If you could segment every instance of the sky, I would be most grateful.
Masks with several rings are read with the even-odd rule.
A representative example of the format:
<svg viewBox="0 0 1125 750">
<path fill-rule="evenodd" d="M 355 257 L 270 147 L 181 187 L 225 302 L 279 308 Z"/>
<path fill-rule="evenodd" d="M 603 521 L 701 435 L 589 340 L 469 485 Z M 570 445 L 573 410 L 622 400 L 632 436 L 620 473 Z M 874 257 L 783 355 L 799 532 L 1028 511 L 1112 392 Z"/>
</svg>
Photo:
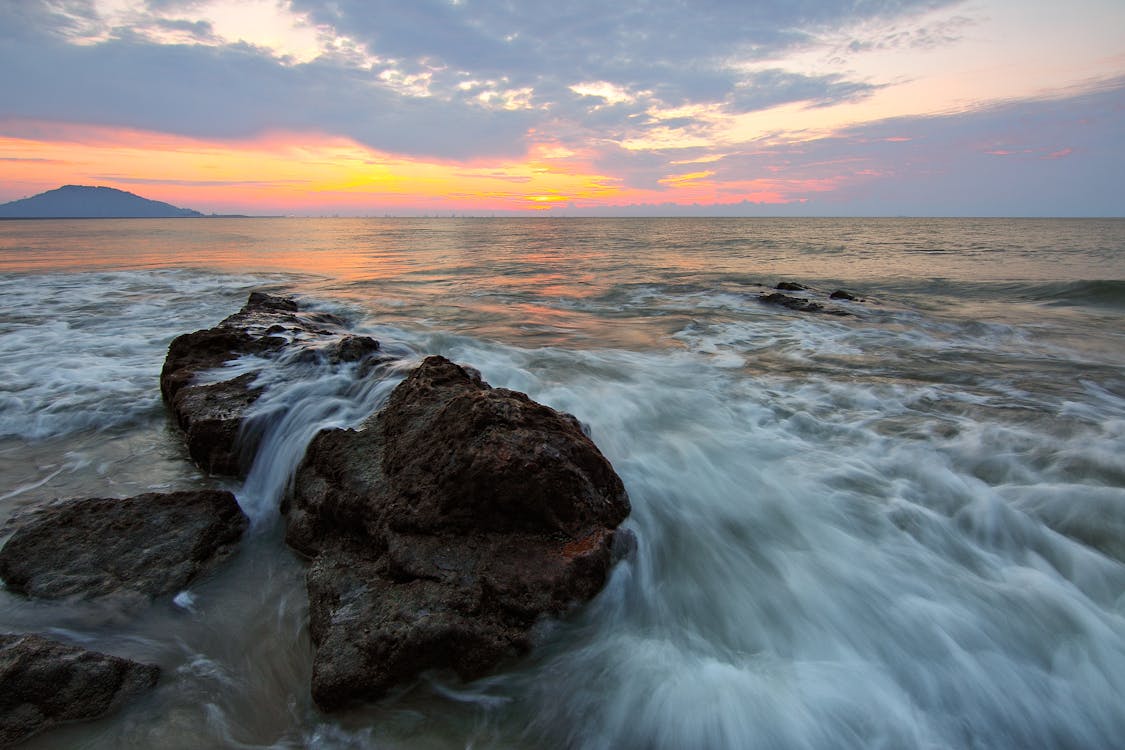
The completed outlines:
<svg viewBox="0 0 1125 750">
<path fill-rule="evenodd" d="M 1125 216 L 1125 3 L 1120 0 L 614 0 L 0 0 L 0 203 L 68 184 L 105 185 L 206 212 L 311 215 L 608 215 Z"/>
</svg>

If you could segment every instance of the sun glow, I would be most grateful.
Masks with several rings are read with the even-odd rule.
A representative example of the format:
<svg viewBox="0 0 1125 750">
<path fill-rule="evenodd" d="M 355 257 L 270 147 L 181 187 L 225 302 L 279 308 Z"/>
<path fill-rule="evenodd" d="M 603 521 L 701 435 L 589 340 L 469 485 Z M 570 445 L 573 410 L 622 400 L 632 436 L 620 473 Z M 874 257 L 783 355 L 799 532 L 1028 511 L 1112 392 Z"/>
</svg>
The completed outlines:
<svg viewBox="0 0 1125 750">
<path fill-rule="evenodd" d="M 7 201 L 57 186 L 61 173 L 69 183 L 109 185 L 205 212 L 229 212 L 318 214 L 326 211 L 355 214 L 433 211 L 513 211 L 548 208 L 554 205 L 628 199 L 630 194 L 613 178 L 598 173 L 577 154 L 554 143 L 535 144 L 523 160 L 466 163 L 416 160 L 378 152 L 343 138 L 307 133 L 274 133 L 248 141 L 207 141 L 141 131 L 51 123 L 10 121 L 0 124 L 0 161 L 5 165 Z"/>
</svg>

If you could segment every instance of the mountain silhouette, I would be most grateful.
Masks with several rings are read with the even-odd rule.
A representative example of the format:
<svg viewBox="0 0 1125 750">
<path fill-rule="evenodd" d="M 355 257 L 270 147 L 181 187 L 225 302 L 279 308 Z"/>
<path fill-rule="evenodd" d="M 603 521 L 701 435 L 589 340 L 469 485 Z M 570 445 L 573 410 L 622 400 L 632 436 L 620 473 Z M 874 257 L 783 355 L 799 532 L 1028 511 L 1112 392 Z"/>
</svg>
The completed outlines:
<svg viewBox="0 0 1125 750">
<path fill-rule="evenodd" d="M 129 192 L 107 187 L 94 186 L 67 185 L 27 198 L 0 204 L 0 218 L 160 218 L 203 217 L 202 213 L 189 209 L 179 208 L 167 203 L 148 199 Z"/>
</svg>

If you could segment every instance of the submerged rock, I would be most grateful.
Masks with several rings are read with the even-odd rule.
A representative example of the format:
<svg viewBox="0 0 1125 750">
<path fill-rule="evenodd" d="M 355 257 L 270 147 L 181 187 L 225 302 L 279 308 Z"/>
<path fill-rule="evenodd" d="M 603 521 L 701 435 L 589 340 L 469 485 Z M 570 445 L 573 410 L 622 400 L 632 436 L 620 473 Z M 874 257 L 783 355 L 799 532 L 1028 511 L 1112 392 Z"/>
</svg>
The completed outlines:
<svg viewBox="0 0 1125 750">
<path fill-rule="evenodd" d="M 452 668 L 463 679 L 477 678 L 530 646 L 532 626 L 544 615 L 558 615 L 600 591 L 611 566 L 616 527 L 630 512 L 629 500 L 618 476 L 574 418 L 535 402 L 522 393 L 488 386 L 476 373 L 440 357 L 429 357 L 394 390 L 385 407 L 357 430 L 326 430 L 312 440 L 286 505 L 288 543 L 314 559 L 307 576 L 311 633 L 316 649 L 312 686 L 313 698 L 325 711 L 376 698 L 428 669 Z"/>
<path fill-rule="evenodd" d="M 36 635 L 0 634 L 0 746 L 9 746 L 60 723 L 97 718 L 119 708 L 123 703 L 155 685 L 159 675 L 159 668 L 49 640 Z"/>
<path fill-rule="evenodd" d="M 782 307 L 801 312 L 820 313 L 838 316 L 847 316 L 852 313 L 836 308 L 826 307 L 820 303 L 803 298 L 794 297 L 777 292 L 759 295 L 759 300 L 763 303 Z"/>
<path fill-rule="evenodd" d="M 180 590 L 230 556 L 249 523 L 231 492 L 206 490 L 163 494 L 151 493 L 123 499 L 103 498 L 76 500 L 45 508 L 16 530 L 0 552 L 0 576 L 11 591 L 29 596 L 42 598 L 93 597 L 124 593 L 153 597 Z"/>
<path fill-rule="evenodd" d="M 805 291 L 810 288 L 800 283 L 783 281 L 776 285 L 775 289 L 782 291 Z"/>
<path fill-rule="evenodd" d="M 760 296 L 760 300 L 764 303 L 783 307 L 794 310 L 805 312 L 820 312 L 824 310 L 823 305 L 804 298 L 798 298 L 776 292 Z"/>
<path fill-rule="evenodd" d="M 357 362 L 379 351 L 379 343 L 372 338 L 344 333 L 344 322 L 331 314 L 300 311 L 294 299 L 253 291 L 244 307 L 213 328 L 182 335 L 172 341 L 161 374 L 161 392 L 185 434 L 189 454 L 208 473 L 239 476 L 246 474 L 256 446 L 240 443 L 246 412 L 262 394 L 262 388 L 255 384 L 260 371 L 252 371 L 218 382 L 199 382 L 200 376 L 235 360 L 251 355 L 274 358 L 293 349 L 297 356 L 313 359 L 322 358 L 331 363 Z"/>
</svg>

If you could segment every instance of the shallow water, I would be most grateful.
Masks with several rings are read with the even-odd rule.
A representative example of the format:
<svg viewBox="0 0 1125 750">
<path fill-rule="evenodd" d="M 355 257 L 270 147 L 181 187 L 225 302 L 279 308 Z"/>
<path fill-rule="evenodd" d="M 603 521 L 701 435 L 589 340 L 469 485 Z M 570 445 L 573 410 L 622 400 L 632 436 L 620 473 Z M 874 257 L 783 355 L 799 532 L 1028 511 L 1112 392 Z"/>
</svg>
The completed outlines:
<svg viewBox="0 0 1125 750">
<path fill-rule="evenodd" d="M 156 691 L 110 719 L 49 732 L 27 747 L 716 748 L 1113 747 L 1125 728 L 1125 221 L 1074 220 L 216 220 L 0 222 L 0 523 L 55 497 L 112 496 L 204 485 L 232 488 L 255 524 L 237 559 L 188 592 L 144 606 L 28 602 L 0 590 L 0 628 L 33 630 L 163 666 Z M 340 716 L 323 716 L 311 705 L 302 561 L 284 547 L 276 505 L 304 445 L 319 427 L 355 424 L 380 403 L 409 364 L 430 352 L 474 365 L 492 385 L 511 387 L 580 418 L 621 475 L 632 498 L 638 548 L 596 600 L 563 623 L 545 623 L 535 653 L 472 685 L 432 674 L 374 706 Z M 190 462 L 158 396 L 157 375 L 172 337 L 219 322 L 259 287 L 297 294 L 305 304 L 340 314 L 405 361 L 378 381 L 357 382 L 349 369 L 290 365 L 277 371 L 253 428 L 264 435 L 260 455 L 246 483 L 204 477 Z M 783 278 L 812 286 L 808 296 L 852 314 L 844 317 L 800 313 L 759 303 L 758 296 Z M 842 286 L 865 301 L 829 303 L 825 294 Z"/>
</svg>

